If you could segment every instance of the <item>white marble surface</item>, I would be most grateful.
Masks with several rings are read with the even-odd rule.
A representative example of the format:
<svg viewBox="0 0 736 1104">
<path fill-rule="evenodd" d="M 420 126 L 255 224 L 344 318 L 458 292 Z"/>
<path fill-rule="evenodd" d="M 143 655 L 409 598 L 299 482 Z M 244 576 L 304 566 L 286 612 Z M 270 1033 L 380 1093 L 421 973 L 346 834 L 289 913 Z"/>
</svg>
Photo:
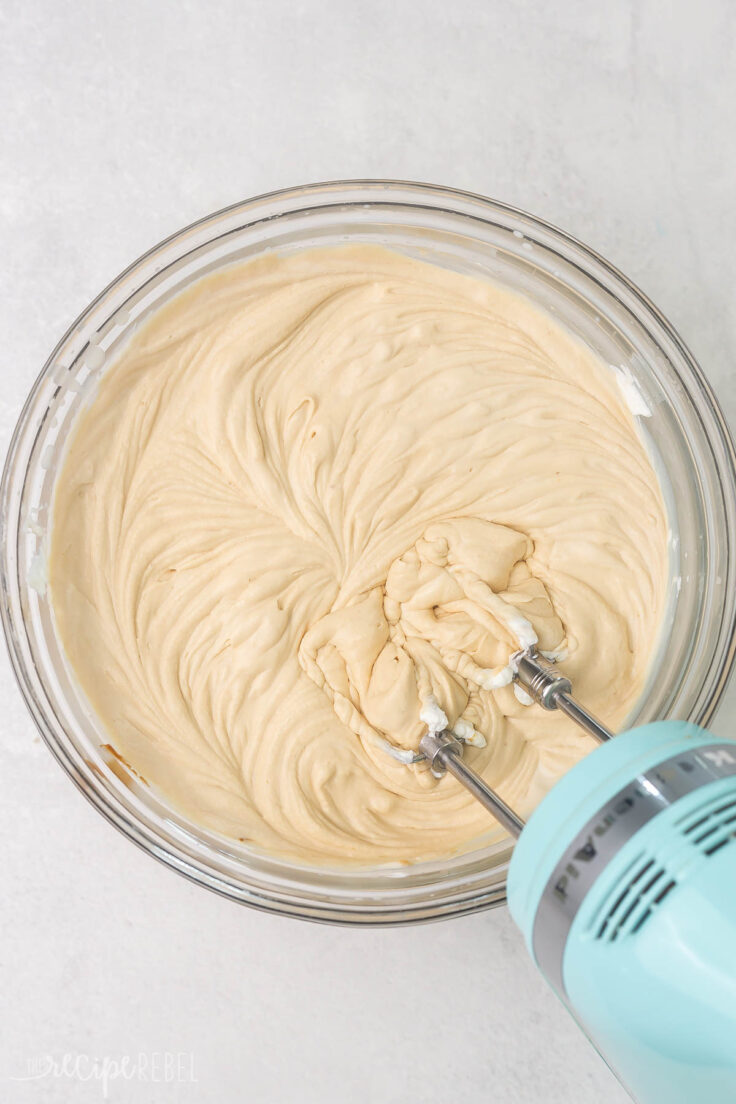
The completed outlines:
<svg viewBox="0 0 736 1104">
<path fill-rule="evenodd" d="M 729 0 L 651 2 L 403 0 L 199 0 L 57 3 L 51 0 L 0 3 L 0 83 L 3 102 L 0 269 L 0 449 L 4 451 L 26 391 L 60 333 L 100 287 L 149 245 L 207 211 L 273 187 L 342 176 L 389 176 L 447 183 L 502 198 L 559 224 L 607 255 L 648 292 L 692 345 L 732 421 L 736 422 L 734 47 L 736 11 Z M 108 1096 L 113 1101 L 278 1104 L 432 1104 L 445 1100 L 622 1104 L 625 1095 L 532 968 L 505 910 L 424 928 L 368 932 L 325 928 L 272 918 L 224 902 L 161 868 L 111 829 L 79 796 L 37 739 L 2 652 L 0 656 L 3 857 L 0 1099 L 13 1103 L 102 1100 L 100 1083 L 65 1078 L 17 1080 L 40 1055 L 192 1054 L 195 1082 L 110 1081 Z M 736 718 L 734 690 L 715 727 L 723 732 Z"/>
</svg>

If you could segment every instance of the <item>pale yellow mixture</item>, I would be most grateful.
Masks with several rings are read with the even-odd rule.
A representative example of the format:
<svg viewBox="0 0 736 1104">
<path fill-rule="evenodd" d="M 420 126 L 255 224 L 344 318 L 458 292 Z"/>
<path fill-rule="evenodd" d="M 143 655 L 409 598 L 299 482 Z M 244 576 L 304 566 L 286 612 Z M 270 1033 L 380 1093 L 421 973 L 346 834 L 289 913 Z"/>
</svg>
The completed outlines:
<svg viewBox="0 0 736 1104">
<path fill-rule="evenodd" d="M 260 260 L 206 277 L 153 316 L 109 369 L 77 429 L 56 490 L 49 572 L 56 619 L 73 668 L 121 756 L 195 821 L 266 850 L 317 863 L 409 861 L 452 853 L 489 830 L 489 815 L 452 779 L 435 780 L 425 766 L 407 766 L 389 753 L 415 749 L 425 728 L 419 714 L 433 695 L 468 745 L 465 757 L 520 813 L 526 813 L 590 746 L 567 719 L 521 702 L 509 682 L 508 659 L 531 631 L 573 680 L 579 698 L 615 728 L 642 690 L 663 612 L 667 558 L 665 513 L 657 480 L 611 370 L 548 316 L 500 288 L 372 247 L 358 246 Z"/>
</svg>

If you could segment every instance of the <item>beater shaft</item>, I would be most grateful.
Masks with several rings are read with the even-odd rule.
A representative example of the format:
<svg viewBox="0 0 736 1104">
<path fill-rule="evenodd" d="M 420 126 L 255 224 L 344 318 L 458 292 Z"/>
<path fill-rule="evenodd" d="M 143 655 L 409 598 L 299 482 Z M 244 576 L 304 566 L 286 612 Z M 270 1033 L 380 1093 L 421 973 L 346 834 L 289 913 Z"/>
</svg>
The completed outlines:
<svg viewBox="0 0 736 1104">
<path fill-rule="evenodd" d="M 513 835 L 518 838 L 525 823 L 480 776 L 462 762 L 463 744 L 448 731 L 439 733 L 427 733 L 420 742 L 420 751 L 426 756 L 433 774 L 437 777 L 441 777 L 448 771 Z"/>
<path fill-rule="evenodd" d="M 531 651 L 525 651 L 514 656 L 515 680 L 546 710 L 560 709 L 600 743 L 611 739 L 613 734 L 573 698 L 571 681 L 558 673 L 553 664 Z M 441 732 L 428 732 L 419 743 L 420 755 L 428 760 L 433 774 L 439 778 L 449 771 L 515 838 L 520 835 L 525 823 L 484 780 L 462 761 L 463 745 L 450 731 L 446 730 Z"/>
<path fill-rule="evenodd" d="M 572 696 L 572 686 L 570 680 L 559 674 L 554 665 L 535 652 L 524 651 L 511 658 L 515 668 L 515 679 L 539 705 L 548 710 L 559 709 L 601 743 L 612 738 L 613 734 L 595 717 L 581 706 Z"/>
</svg>

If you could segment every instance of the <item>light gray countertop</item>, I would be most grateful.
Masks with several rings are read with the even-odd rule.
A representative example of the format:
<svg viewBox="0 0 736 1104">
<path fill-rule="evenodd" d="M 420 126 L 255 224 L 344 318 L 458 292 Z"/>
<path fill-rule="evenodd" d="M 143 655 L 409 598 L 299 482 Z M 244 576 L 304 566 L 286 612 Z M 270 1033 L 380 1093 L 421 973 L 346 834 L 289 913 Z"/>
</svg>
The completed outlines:
<svg viewBox="0 0 736 1104">
<path fill-rule="evenodd" d="M 0 4 L 0 88 L 2 92 L 0 449 L 4 452 L 26 393 L 58 336 L 98 290 L 152 243 L 213 209 L 272 188 L 335 177 L 386 176 L 450 184 L 507 200 L 561 226 L 603 253 L 642 287 L 674 323 L 696 354 L 734 425 L 736 421 L 735 7 L 727 0 L 643 2 L 436 0 L 212 0 L 128 0 L 127 4 L 7 0 Z M 125 841 L 81 798 L 42 746 L 13 681 L 4 648 L 0 656 L 3 857 L 0 1100 L 14 1102 L 101 1101 L 100 1082 L 53 1076 L 30 1077 L 44 1054 L 106 1057 L 184 1055 L 174 1082 L 111 1079 L 107 1095 L 112 1101 L 280 1104 L 433 1104 L 452 1099 L 510 1104 L 622 1104 L 626 1096 L 531 965 L 505 909 L 424 928 L 364 932 L 301 924 L 237 908 L 167 871 Z M 714 727 L 724 734 L 736 719 L 734 688 Z"/>
</svg>

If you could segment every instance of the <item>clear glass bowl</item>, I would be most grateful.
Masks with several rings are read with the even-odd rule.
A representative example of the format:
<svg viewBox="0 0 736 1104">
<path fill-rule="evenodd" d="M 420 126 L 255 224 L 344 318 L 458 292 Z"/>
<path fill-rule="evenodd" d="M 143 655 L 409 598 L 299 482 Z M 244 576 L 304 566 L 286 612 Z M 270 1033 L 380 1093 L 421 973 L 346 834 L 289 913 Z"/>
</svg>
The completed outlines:
<svg viewBox="0 0 736 1104">
<path fill-rule="evenodd" d="M 6 461 L 0 498 L 3 539 L 0 578 L 3 622 L 11 658 L 23 695 L 45 741 L 75 783 L 103 815 L 143 849 L 195 881 L 242 903 L 303 918 L 361 924 L 409 922 L 471 912 L 504 901 L 509 844 L 485 847 L 439 862 L 346 870 L 305 867 L 259 853 L 193 825 L 143 784 L 105 748 L 109 740 L 75 683 L 61 648 L 43 581 L 46 535 L 55 480 L 71 429 L 99 374 L 140 320 L 197 277 L 220 267 L 274 249 L 287 254 L 315 246 L 359 241 L 375 243 L 513 288 L 537 303 L 583 339 L 604 361 L 630 370 L 651 413 L 641 424 L 665 490 L 671 535 L 671 587 L 665 624 L 649 683 L 629 723 L 676 715 L 706 724 L 717 706 L 733 662 L 736 607 L 736 458 L 724 419 L 701 371 L 672 327 L 633 285 L 598 255 L 552 226 L 508 206 L 469 194 L 428 185 L 358 180 L 308 186 L 255 198 L 207 217 L 156 246 L 122 273 L 76 320 L 50 356 L 23 409 Z"/>
</svg>

